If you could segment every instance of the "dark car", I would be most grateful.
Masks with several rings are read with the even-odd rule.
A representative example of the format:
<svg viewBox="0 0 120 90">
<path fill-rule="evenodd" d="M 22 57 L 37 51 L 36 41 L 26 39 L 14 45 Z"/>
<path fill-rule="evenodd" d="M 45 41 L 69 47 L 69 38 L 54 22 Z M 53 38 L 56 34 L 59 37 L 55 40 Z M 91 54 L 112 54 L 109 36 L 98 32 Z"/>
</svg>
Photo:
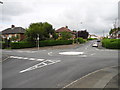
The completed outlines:
<svg viewBox="0 0 120 90">
<path fill-rule="evenodd" d="M 97 42 L 101 42 L 101 40 L 97 40 Z"/>
</svg>

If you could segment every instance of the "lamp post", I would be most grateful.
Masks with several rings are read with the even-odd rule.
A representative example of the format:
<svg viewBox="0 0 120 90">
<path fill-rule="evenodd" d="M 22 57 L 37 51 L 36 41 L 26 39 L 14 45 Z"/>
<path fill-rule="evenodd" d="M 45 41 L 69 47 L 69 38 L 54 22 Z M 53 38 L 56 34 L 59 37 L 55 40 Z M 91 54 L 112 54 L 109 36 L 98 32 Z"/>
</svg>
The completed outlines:
<svg viewBox="0 0 120 90">
<path fill-rule="evenodd" d="M 40 37 L 39 39 L 39 34 L 37 34 L 37 39 L 38 43 L 37 47 L 38 45 L 38 51 L 39 49 L 39 41 Z"/>
</svg>

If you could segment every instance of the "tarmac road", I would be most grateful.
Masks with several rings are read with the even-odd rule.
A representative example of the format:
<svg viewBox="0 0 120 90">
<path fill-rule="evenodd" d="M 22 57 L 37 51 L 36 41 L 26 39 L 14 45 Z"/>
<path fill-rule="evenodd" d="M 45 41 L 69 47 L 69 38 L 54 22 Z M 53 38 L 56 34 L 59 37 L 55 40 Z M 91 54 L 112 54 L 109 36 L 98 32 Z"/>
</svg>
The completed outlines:
<svg viewBox="0 0 120 90">
<path fill-rule="evenodd" d="M 3 72 L 2 76 L 3 80 L 3 88 L 60 88 L 64 87 L 70 83 L 90 73 L 103 68 L 113 66 L 117 66 L 118 64 L 118 52 L 117 50 L 99 49 L 95 48 L 97 47 L 92 47 L 92 43 L 96 41 L 91 41 L 87 43 L 79 46 L 77 48 L 52 50 L 27 50 L 3 50 L 2 53 L 3 57 L 2 68 Z M 61 52 L 82 52 L 85 54 L 81 55 L 60 55 Z"/>
</svg>

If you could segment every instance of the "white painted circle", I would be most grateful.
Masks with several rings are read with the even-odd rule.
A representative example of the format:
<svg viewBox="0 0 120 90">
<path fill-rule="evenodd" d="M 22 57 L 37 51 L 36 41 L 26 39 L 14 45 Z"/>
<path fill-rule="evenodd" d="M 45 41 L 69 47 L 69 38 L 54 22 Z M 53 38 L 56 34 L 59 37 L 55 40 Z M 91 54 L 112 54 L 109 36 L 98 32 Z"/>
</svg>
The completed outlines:
<svg viewBox="0 0 120 90">
<path fill-rule="evenodd" d="M 61 52 L 58 54 L 63 55 L 81 55 L 85 53 L 83 52 Z"/>
</svg>

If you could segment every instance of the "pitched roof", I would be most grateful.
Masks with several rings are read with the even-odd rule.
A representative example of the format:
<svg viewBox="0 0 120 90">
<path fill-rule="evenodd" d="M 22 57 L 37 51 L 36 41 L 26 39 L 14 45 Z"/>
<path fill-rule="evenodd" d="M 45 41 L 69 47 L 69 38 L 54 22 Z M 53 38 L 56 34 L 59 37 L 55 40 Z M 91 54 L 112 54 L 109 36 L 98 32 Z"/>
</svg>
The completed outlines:
<svg viewBox="0 0 120 90">
<path fill-rule="evenodd" d="M 16 27 L 12 28 L 8 28 L 2 31 L 2 34 L 24 34 L 25 33 L 25 29 L 21 27 Z"/>
<path fill-rule="evenodd" d="M 57 28 L 56 32 L 69 32 L 73 33 L 71 30 L 65 27 L 62 27 L 58 29 Z"/>
</svg>

